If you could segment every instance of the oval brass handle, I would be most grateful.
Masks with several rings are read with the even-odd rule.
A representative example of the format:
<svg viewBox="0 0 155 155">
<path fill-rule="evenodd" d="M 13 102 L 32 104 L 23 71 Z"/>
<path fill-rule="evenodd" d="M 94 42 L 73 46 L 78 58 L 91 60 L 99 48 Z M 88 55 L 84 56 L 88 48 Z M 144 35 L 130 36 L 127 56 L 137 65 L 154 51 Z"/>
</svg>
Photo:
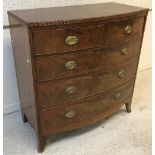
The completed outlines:
<svg viewBox="0 0 155 155">
<path fill-rule="evenodd" d="M 115 99 L 119 99 L 121 97 L 121 93 L 117 93 L 115 96 Z"/>
<path fill-rule="evenodd" d="M 64 115 L 68 118 L 71 118 L 75 116 L 76 114 L 76 112 L 74 111 L 70 111 Z"/>
<path fill-rule="evenodd" d="M 65 63 L 65 68 L 69 70 L 76 68 L 77 65 L 75 61 L 69 61 Z"/>
<path fill-rule="evenodd" d="M 76 88 L 74 86 L 70 86 L 66 88 L 65 93 L 69 95 L 73 94 L 74 92 L 75 94 Z"/>
<path fill-rule="evenodd" d="M 66 36 L 65 43 L 68 45 L 73 45 L 77 44 L 79 40 L 77 36 L 68 36 L 67 38 Z"/>
<path fill-rule="evenodd" d="M 124 31 L 126 34 L 130 34 L 132 31 L 132 26 L 131 25 L 127 25 L 124 30 Z"/>
<path fill-rule="evenodd" d="M 128 48 L 126 47 L 124 47 L 121 52 L 123 56 L 124 55 L 127 55 L 128 53 Z"/>
<path fill-rule="evenodd" d="M 122 70 L 118 72 L 118 76 L 121 78 L 122 78 L 126 75 L 125 74 L 124 70 Z"/>
</svg>

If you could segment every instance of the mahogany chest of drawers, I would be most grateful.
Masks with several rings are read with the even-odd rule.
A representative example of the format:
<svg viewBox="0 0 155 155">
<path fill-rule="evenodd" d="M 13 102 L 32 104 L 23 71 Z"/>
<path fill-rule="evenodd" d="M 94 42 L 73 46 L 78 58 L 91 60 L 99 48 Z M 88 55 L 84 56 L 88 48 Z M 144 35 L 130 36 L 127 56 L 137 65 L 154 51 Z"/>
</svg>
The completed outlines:
<svg viewBox="0 0 155 155">
<path fill-rule="evenodd" d="M 22 117 L 24 122 L 28 121 L 34 129 L 36 133 L 38 144 L 38 151 L 42 152 L 45 146 L 47 137 L 51 134 L 77 129 L 95 123 L 117 111 L 121 106 L 125 104 L 127 112 L 131 112 L 131 104 L 138 63 L 139 59 L 143 36 L 148 9 L 120 4 L 114 3 L 107 3 L 103 4 L 94 4 L 78 6 L 58 7 L 39 9 L 8 11 L 16 71 L 19 93 L 21 104 Z"/>
</svg>

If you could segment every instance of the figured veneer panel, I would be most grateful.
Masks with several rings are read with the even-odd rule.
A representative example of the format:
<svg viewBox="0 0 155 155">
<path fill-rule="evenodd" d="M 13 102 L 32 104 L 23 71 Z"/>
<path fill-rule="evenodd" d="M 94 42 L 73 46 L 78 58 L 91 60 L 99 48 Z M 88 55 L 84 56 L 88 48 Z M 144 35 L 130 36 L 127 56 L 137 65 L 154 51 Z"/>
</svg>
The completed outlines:
<svg viewBox="0 0 155 155">
<path fill-rule="evenodd" d="M 83 27 L 77 27 L 62 29 L 56 29 L 52 30 L 40 31 L 33 32 L 34 52 L 34 53 L 38 54 L 42 54 L 57 53 L 71 51 L 81 50 L 89 48 L 98 47 L 102 46 L 103 44 L 107 44 L 112 42 L 116 42 L 126 40 L 132 37 L 140 37 L 142 33 L 143 27 L 144 17 L 138 17 L 140 18 L 128 19 L 122 20 L 114 22 L 106 23 L 105 26 L 103 25 Z M 77 44 L 73 45 L 68 45 L 65 43 L 65 39 L 69 36 L 75 36 L 79 39 L 78 40 Z M 131 32 L 126 34 L 125 30 L 127 26 L 131 26 Z"/>
<path fill-rule="evenodd" d="M 38 96 L 39 100 L 38 100 L 41 107 L 46 107 L 54 104 L 58 104 L 58 102 L 70 102 L 77 99 L 81 99 L 88 96 L 104 91 L 107 89 L 113 88 L 131 79 L 136 76 L 136 71 L 137 61 L 136 61 L 129 64 L 116 69 L 110 72 L 106 72 L 102 71 L 88 74 L 83 76 L 72 78 L 65 79 L 52 81 L 40 83 L 38 85 Z M 68 94 L 65 92 L 68 87 L 73 87 L 75 88 L 75 92 L 71 94 Z M 124 71 L 124 77 L 120 78 L 118 74 L 122 71 Z"/>
<path fill-rule="evenodd" d="M 78 52 L 73 53 L 69 53 L 58 55 L 51 56 L 37 57 L 36 60 L 36 70 L 38 81 L 43 81 L 57 79 L 65 78 L 67 77 L 80 75 L 84 73 L 88 73 L 94 71 L 100 70 L 109 71 L 113 68 L 119 66 L 121 65 L 119 64 L 125 64 L 132 59 L 137 57 L 139 55 L 140 43 L 140 39 L 132 39 L 132 41 L 128 41 L 117 44 L 110 45 L 107 47 L 100 49 L 95 49 Z M 74 61 L 76 64 L 75 68 L 71 69 L 66 69 L 65 66 L 68 61 Z M 124 51 L 122 50 L 126 50 L 124 54 Z"/>
<path fill-rule="evenodd" d="M 123 41 L 125 39 L 129 39 L 129 38 L 134 36 L 138 37 L 136 38 L 141 37 L 143 29 L 144 17 L 138 17 L 140 18 L 127 19 L 126 21 L 126 19 L 114 22 L 112 22 L 105 24 L 105 28 L 104 41 L 105 44 L 114 42 Z M 130 29 L 132 30 L 127 30 Z M 129 32 L 126 32 L 127 31 Z"/>
<path fill-rule="evenodd" d="M 132 80 L 127 83 L 123 85 L 122 86 L 98 95 L 94 97 L 90 97 L 83 101 L 78 103 L 71 103 L 65 104 L 61 109 L 57 104 L 55 107 L 41 110 L 41 127 L 42 131 L 46 136 L 46 134 L 51 132 L 56 133 L 62 131 L 66 131 L 82 127 L 83 125 L 87 125 L 90 124 L 95 121 L 99 121 L 105 115 L 107 111 L 111 110 L 112 108 L 116 106 L 116 107 L 123 103 L 124 103 L 128 102 L 129 98 L 132 94 L 134 84 L 134 80 Z M 74 112 L 75 114 L 74 116 L 70 118 L 66 117 L 67 112 Z M 117 98 L 118 93 L 121 95 Z"/>
<path fill-rule="evenodd" d="M 64 29 L 60 29 L 41 31 L 34 31 L 33 34 L 34 52 L 34 53 L 39 54 L 58 53 L 68 51 L 72 51 L 90 48 L 101 46 L 102 42 L 103 33 L 104 27 L 103 25 L 98 25 L 94 26 L 82 27 L 77 27 Z M 78 40 L 76 44 L 72 45 L 68 45 L 65 41 L 66 40 L 68 36 L 75 36 Z"/>
</svg>

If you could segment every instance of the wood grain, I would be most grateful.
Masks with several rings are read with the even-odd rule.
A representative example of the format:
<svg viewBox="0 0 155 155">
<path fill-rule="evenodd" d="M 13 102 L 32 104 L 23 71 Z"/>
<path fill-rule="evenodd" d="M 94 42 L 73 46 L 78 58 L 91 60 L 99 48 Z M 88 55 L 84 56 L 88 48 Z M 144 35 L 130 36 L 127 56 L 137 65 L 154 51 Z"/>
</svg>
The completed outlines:
<svg viewBox="0 0 155 155">
<path fill-rule="evenodd" d="M 95 25 L 97 26 L 92 27 L 94 26 L 81 27 L 62 29 L 51 30 L 43 31 L 34 31 L 33 33 L 34 49 L 34 53 L 39 54 L 37 53 L 42 54 L 55 53 L 65 51 L 75 51 L 75 50 L 91 48 L 101 46 L 102 42 L 103 32 L 103 25 Z M 78 39 L 79 40 L 77 44 L 73 45 L 68 45 L 65 43 L 65 39 L 69 36 L 76 36 Z"/>
<path fill-rule="evenodd" d="M 79 6 L 58 7 L 42 9 L 37 9 L 17 11 L 8 11 L 13 49 L 18 85 L 23 121 L 28 121 L 35 130 L 38 144 L 38 152 L 43 152 L 48 136 L 53 133 L 68 131 L 86 126 L 96 122 L 116 112 L 125 103 L 127 112 L 131 112 L 131 104 L 134 87 L 142 42 L 148 9 L 120 4 L 114 3 L 107 3 L 103 4 L 95 4 Z M 65 38 L 69 35 L 74 35 L 78 37 L 79 42 L 72 46 L 65 45 Z M 75 61 L 78 66 L 73 70 L 66 70 L 64 67 L 65 63 L 71 60 Z M 131 25 L 132 31 L 129 35 L 123 32 L 127 25 Z M 122 52 L 123 47 L 128 48 L 128 53 L 124 55 Z M 73 90 L 70 94 L 66 93 L 72 85 Z M 71 117 L 73 118 L 66 118 L 66 116 Z"/>
<path fill-rule="evenodd" d="M 106 43 L 117 42 L 119 40 L 121 41 L 125 39 L 126 38 L 130 39 L 128 38 L 135 36 L 138 38 L 139 37 L 141 37 L 143 28 L 144 18 L 145 17 L 141 17 L 137 18 L 124 20 L 119 21 L 121 22 L 111 22 L 107 24 L 105 24 L 105 27 L 104 32 L 105 30 L 104 37 L 104 42 Z M 132 32 L 130 34 L 126 34 L 125 31 L 125 27 L 127 26 L 130 25 L 132 29 Z"/>
<path fill-rule="evenodd" d="M 83 98 L 91 95 L 96 94 L 102 91 L 104 91 L 108 89 L 113 88 L 135 77 L 136 71 L 137 61 L 136 61 L 129 64 L 116 69 L 111 70 L 111 72 L 106 72 L 102 71 L 95 73 L 97 72 L 90 72 L 92 73 L 86 75 L 73 78 L 64 79 L 40 83 L 38 85 L 38 93 L 39 103 L 41 107 L 44 107 L 64 102 L 71 102 L 78 99 L 83 99 Z M 75 89 L 75 93 L 71 94 L 66 94 L 65 91 L 69 86 L 74 86 L 76 90 Z M 125 75 L 123 78 L 119 78 L 118 73 L 124 69 Z"/>
<path fill-rule="evenodd" d="M 140 39 L 138 40 L 137 38 L 129 41 L 124 41 L 120 43 L 113 44 L 109 46 L 103 48 L 93 49 L 82 51 L 81 52 L 69 53 L 58 55 L 48 56 L 36 57 L 36 70 L 38 81 L 44 81 L 63 78 L 72 77 L 83 74 L 84 73 L 88 73 L 94 71 L 102 70 L 106 71 L 110 71 L 112 67 L 120 66 L 120 64 L 125 64 L 133 58 L 135 58 L 139 55 L 140 43 Z M 65 68 L 65 64 L 69 61 L 74 61 L 77 65 L 75 69 L 69 70 Z M 127 53 L 126 55 L 122 53 L 123 48 L 127 48 Z"/>
<path fill-rule="evenodd" d="M 13 54 L 15 62 L 16 72 L 18 86 L 20 101 L 23 120 L 25 116 L 29 122 L 30 122 L 31 126 L 37 129 L 36 113 L 35 100 L 34 90 L 33 83 L 32 67 L 30 53 L 29 41 L 28 30 L 26 26 L 22 25 L 18 27 L 13 27 L 10 29 L 12 42 L 13 50 Z M 12 24 L 19 24 L 20 22 L 11 16 L 9 16 L 9 22 Z"/>
<path fill-rule="evenodd" d="M 89 98 L 84 101 L 77 103 L 73 105 L 64 106 L 63 109 L 59 109 L 55 110 L 51 109 L 50 108 L 41 110 L 41 125 L 42 131 L 45 135 L 52 132 L 55 133 L 65 131 L 82 127 L 84 124 L 88 124 L 87 125 L 93 121 L 97 122 L 98 121 L 99 121 L 101 116 L 103 117 L 105 113 L 111 109 L 111 108 L 116 106 L 120 104 L 120 103 L 124 103 L 128 102 L 128 101 L 133 89 L 134 80 L 132 80 L 120 87 L 112 90 L 110 90 L 105 93 L 98 95 L 95 99 L 92 97 Z M 64 115 L 70 111 L 75 111 L 75 116 L 71 118 L 68 118 Z M 116 94 L 118 93 L 122 94 L 121 95 L 117 100 L 116 98 Z"/>
</svg>

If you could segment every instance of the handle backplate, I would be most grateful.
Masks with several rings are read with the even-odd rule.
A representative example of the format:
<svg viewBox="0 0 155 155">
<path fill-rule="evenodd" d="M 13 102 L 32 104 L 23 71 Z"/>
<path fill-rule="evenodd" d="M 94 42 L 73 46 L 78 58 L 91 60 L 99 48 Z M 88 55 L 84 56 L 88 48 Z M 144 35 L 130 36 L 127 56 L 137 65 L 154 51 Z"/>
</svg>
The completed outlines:
<svg viewBox="0 0 155 155">
<path fill-rule="evenodd" d="M 124 31 L 126 34 L 130 34 L 132 31 L 132 26 L 131 25 L 127 25 L 124 30 Z"/>
<path fill-rule="evenodd" d="M 123 56 L 124 55 L 127 55 L 128 53 L 128 48 L 126 47 L 124 47 L 121 52 Z"/>
<path fill-rule="evenodd" d="M 76 114 L 76 112 L 74 111 L 70 111 L 64 115 L 66 116 L 64 117 L 70 118 L 74 117 Z"/>
<path fill-rule="evenodd" d="M 66 44 L 71 46 L 77 44 L 79 40 L 77 36 L 67 36 L 65 40 L 65 42 Z"/>
<path fill-rule="evenodd" d="M 123 78 L 125 75 L 125 71 L 123 70 L 119 71 L 118 74 L 119 78 Z"/>
<path fill-rule="evenodd" d="M 77 67 L 77 63 L 74 61 L 67 61 L 65 64 L 65 68 L 69 70 L 71 70 Z"/>
<path fill-rule="evenodd" d="M 65 92 L 67 95 L 71 95 L 71 94 L 75 93 L 76 89 L 74 86 L 70 86 L 66 88 Z"/>
<path fill-rule="evenodd" d="M 115 99 L 119 99 L 121 97 L 121 93 L 117 93 L 115 96 Z"/>
</svg>

